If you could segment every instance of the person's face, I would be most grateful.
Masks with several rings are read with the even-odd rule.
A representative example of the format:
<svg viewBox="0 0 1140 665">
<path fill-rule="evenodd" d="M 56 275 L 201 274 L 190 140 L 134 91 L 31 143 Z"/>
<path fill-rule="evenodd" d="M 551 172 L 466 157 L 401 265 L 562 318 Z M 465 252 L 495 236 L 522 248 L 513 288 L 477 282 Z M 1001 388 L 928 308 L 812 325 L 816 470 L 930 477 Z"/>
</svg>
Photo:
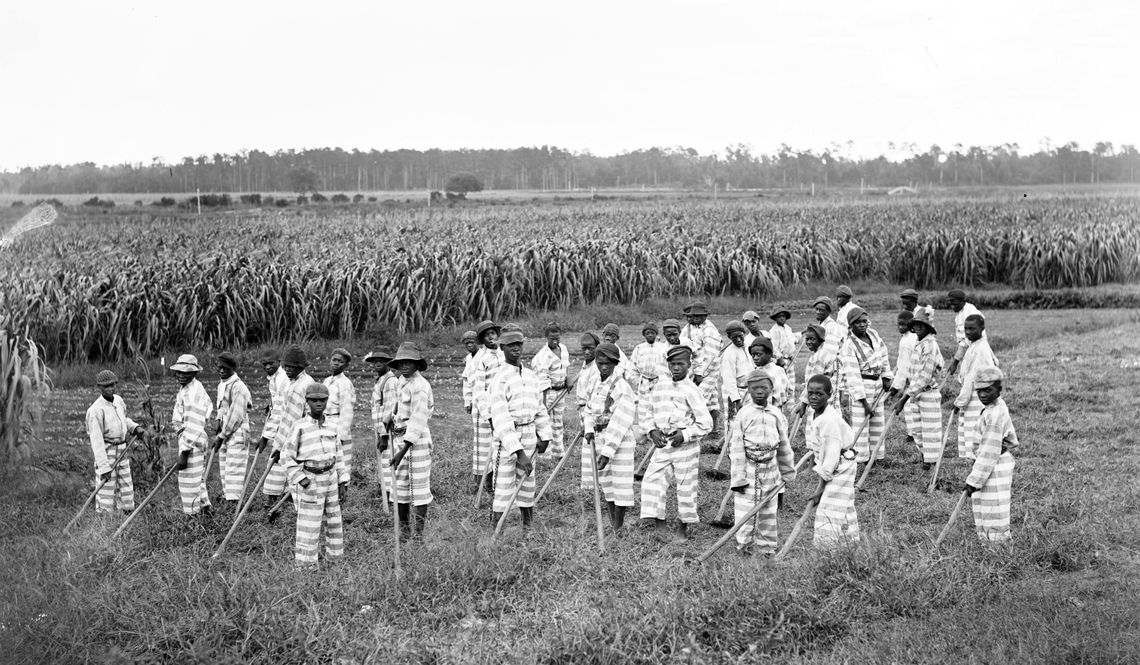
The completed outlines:
<svg viewBox="0 0 1140 665">
<path fill-rule="evenodd" d="M 231 377 L 235 372 L 235 370 L 225 365 L 219 363 L 217 366 L 217 370 L 219 375 L 221 379 L 225 380 Z"/>
<path fill-rule="evenodd" d="M 674 381 L 680 381 L 687 377 L 691 366 L 691 361 L 685 354 L 681 354 L 669 359 L 668 364 L 671 376 Z"/>
<path fill-rule="evenodd" d="M 304 369 L 304 366 L 293 364 L 287 364 L 283 366 L 287 377 L 291 380 L 295 380 Z"/>
<path fill-rule="evenodd" d="M 837 304 L 841 307 L 847 304 L 851 300 L 851 296 L 847 295 L 844 293 L 837 293 L 836 298 Z"/>
<path fill-rule="evenodd" d="M 343 372 L 348 363 L 347 358 L 340 354 L 333 354 L 330 358 L 329 362 L 330 374 L 337 375 Z"/>
<path fill-rule="evenodd" d="M 788 318 L 785 314 L 782 313 L 775 315 L 774 320 L 778 326 L 782 326 L 786 324 Z"/>
<path fill-rule="evenodd" d="M 599 373 L 600 378 L 603 380 L 607 380 L 612 375 L 617 363 L 608 358 L 600 356 L 596 356 L 594 361 Z"/>
<path fill-rule="evenodd" d="M 768 406 L 771 396 L 773 390 L 771 382 L 767 381 L 753 381 L 748 384 L 748 392 L 755 405 L 762 406 Z"/>
<path fill-rule="evenodd" d="M 823 304 L 818 304 L 814 306 L 815 314 L 818 322 L 822 322 L 829 316 L 830 312 L 830 308 Z"/>
<path fill-rule="evenodd" d="M 917 298 L 908 296 L 901 299 L 902 309 L 913 312 L 913 311 L 917 306 Z"/>
<path fill-rule="evenodd" d="M 327 398 L 323 397 L 311 397 L 306 399 L 310 414 L 315 419 L 320 419 L 324 414 L 327 404 Z"/>
<path fill-rule="evenodd" d="M 988 406 L 995 402 L 1000 397 L 1002 390 L 1000 383 L 995 383 L 985 387 L 977 389 L 977 394 L 983 405 Z"/>
<path fill-rule="evenodd" d="M 377 379 L 389 372 L 389 368 L 384 361 L 374 363 Z"/>
<path fill-rule="evenodd" d="M 523 346 L 523 342 L 515 342 L 501 346 L 506 362 L 513 365 L 518 365 L 521 357 Z"/>
<path fill-rule="evenodd" d="M 955 296 L 949 298 L 948 302 L 949 306 L 953 311 L 958 312 L 963 308 L 965 303 L 965 299 Z"/>
<path fill-rule="evenodd" d="M 897 321 L 897 329 L 900 335 L 905 334 L 909 331 L 909 320 L 901 319 Z"/>
<path fill-rule="evenodd" d="M 813 331 L 809 330 L 804 335 L 805 345 L 814 353 L 822 344 L 821 338 Z"/>
<path fill-rule="evenodd" d="M 704 324 L 708 316 L 704 314 L 690 314 L 686 316 L 688 322 L 695 327 L 698 327 Z"/>
<path fill-rule="evenodd" d="M 667 341 L 672 345 L 676 345 L 680 343 L 679 336 L 680 338 L 680 329 L 673 327 L 667 327 L 663 329 L 663 333 Z"/>
<path fill-rule="evenodd" d="M 620 338 L 618 334 L 612 333 L 603 333 L 602 337 L 603 341 L 608 343 L 615 344 Z"/>
<path fill-rule="evenodd" d="M 861 336 L 865 335 L 869 327 L 869 317 L 867 314 L 863 314 L 851 324 L 851 328 L 856 335 Z"/>
<path fill-rule="evenodd" d="M 175 373 L 176 379 L 179 385 L 184 387 L 194 379 L 197 373 L 191 372 L 186 372 L 176 371 Z"/>
<path fill-rule="evenodd" d="M 967 320 L 964 324 L 964 333 L 966 338 L 971 342 L 979 340 L 983 334 L 984 328 L 975 320 Z"/>
<path fill-rule="evenodd" d="M 758 346 L 753 346 L 750 351 L 750 354 L 756 366 L 758 367 L 766 365 L 771 359 L 772 354 L 766 347 Z"/>
<path fill-rule="evenodd" d="M 267 376 L 271 376 L 277 371 L 280 366 L 280 361 L 276 360 L 262 360 L 261 364 Z"/>
<path fill-rule="evenodd" d="M 493 329 L 484 332 L 480 339 L 485 347 L 493 350 L 499 347 L 497 341 L 499 337 L 499 333 Z"/>
<path fill-rule="evenodd" d="M 466 350 L 470 355 L 474 355 L 478 349 L 478 343 L 474 340 L 468 339 L 463 342 L 463 344 Z"/>
<path fill-rule="evenodd" d="M 647 329 L 643 331 L 643 335 L 646 342 L 650 344 L 654 344 L 657 338 L 657 331 L 652 329 Z"/>
<path fill-rule="evenodd" d="M 743 348 L 744 342 L 745 333 L 735 330 L 729 336 L 730 341 L 738 348 Z"/>
<path fill-rule="evenodd" d="M 117 382 L 112 382 L 105 384 L 99 385 L 98 388 L 101 396 L 108 401 L 113 401 L 114 391 L 117 386 Z"/>
<path fill-rule="evenodd" d="M 826 390 L 823 384 L 819 382 L 809 382 L 806 392 L 808 403 L 814 410 L 819 411 L 825 407 L 830 397 L 830 392 Z"/>
<path fill-rule="evenodd" d="M 758 319 L 748 319 L 743 321 L 744 324 L 753 335 L 759 335 L 761 331 L 760 330 L 760 325 Z"/>
<path fill-rule="evenodd" d="M 402 360 L 396 364 L 396 369 L 402 377 L 409 378 L 416 372 L 417 366 L 415 362 L 411 360 Z M 519 343 L 520 351 L 521 349 L 521 343 Z"/>
<path fill-rule="evenodd" d="M 556 353 L 560 350 L 560 332 L 551 332 L 546 334 L 547 347 Z"/>
<path fill-rule="evenodd" d="M 930 327 L 925 324 L 925 323 L 917 321 L 912 321 L 910 325 L 910 331 L 915 333 L 920 341 L 930 334 Z"/>
<path fill-rule="evenodd" d="M 596 343 L 591 339 L 588 339 L 581 341 L 580 346 L 584 361 L 588 364 L 595 361 Z"/>
</svg>

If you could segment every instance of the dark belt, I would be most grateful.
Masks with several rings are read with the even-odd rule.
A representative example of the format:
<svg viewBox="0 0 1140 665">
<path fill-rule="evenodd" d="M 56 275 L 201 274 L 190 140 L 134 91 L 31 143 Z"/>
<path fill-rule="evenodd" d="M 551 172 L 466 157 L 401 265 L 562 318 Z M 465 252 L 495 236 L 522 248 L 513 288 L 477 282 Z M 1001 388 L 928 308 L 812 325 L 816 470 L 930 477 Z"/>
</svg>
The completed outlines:
<svg viewBox="0 0 1140 665">
<path fill-rule="evenodd" d="M 124 442 L 124 440 L 110 440 L 104 439 L 105 446 L 106 445 L 114 446 L 118 445 L 122 445 Z"/>
<path fill-rule="evenodd" d="M 309 463 L 305 463 L 303 467 L 305 472 L 317 475 L 327 473 L 335 467 L 335 460 L 324 467 L 310 465 Z"/>
<path fill-rule="evenodd" d="M 328 416 L 339 416 L 340 414 L 340 412 L 330 413 L 327 412 L 323 415 Z"/>
<path fill-rule="evenodd" d="M 862 379 L 870 381 L 875 381 L 881 379 L 881 374 L 877 375 L 863 374 L 861 376 Z"/>
</svg>

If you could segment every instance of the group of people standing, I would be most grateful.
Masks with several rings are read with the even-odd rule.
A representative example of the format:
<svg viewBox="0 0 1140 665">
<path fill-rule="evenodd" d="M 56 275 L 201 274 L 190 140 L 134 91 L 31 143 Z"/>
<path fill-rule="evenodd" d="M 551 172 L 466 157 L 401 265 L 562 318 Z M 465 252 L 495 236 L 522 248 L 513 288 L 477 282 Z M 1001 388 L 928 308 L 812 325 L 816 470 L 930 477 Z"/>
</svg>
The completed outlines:
<svg viewBox="0 0 1140 665">
<path fill-rule="evenodd" d="M 580 444 L 581 488 L 602 496 L 614 531 L 621 533 L 638 496 L 635 485 L 640 478 L 640 518 L 652 521 L 660 537 L 683 543 L 698 519 L 699 454 L 727 446 L 737 521 L 754 514 L 735 536 L 741 554 L 773 554 L 776 547 L 776 515 L 783 488 L 809 459 L 796 460 L 790 443 L 800 425 L 821 486 L 816 494 L 815 541 L 821 547 L 859 539 L 853 491 L 858 464 L 870 462 L 885 435 L 887 406 L 905 419 L 907 439 L 920 449 L 925 466 L 937 461 L 942 451 L 941 388 L 947 376 L 958 376 L 961 387 L 952 409 L 959 417 L 958 455 L 974 461 L 968 480 L 979 536 L 992 541 L 1009 538 L 1009 492 L 1016 436 L 1001 394 L 1003 377 L 985 335 L 985 318 L 956 290 L 947 298 L 955 315 L 956 352 L 948 368 L 938 347 L 932 309 L 911 289 L 904 291 L 898 321 L 900 336 L 893 372 L 888 349 L 847 286 L 812 303 L 816 321 L 797 333 L 789 327 L 790 310 L 774 308 L 766 331 L 757 312 L 749 311 L 720 330 L 709 321 L 706 303 L 697 301 L 684 308 L 685 323 L 675 319 L 642 325 L 643 340 L 626 355 L 614 323 L 579 338 L 582 361 L 575 374 L 558 324 L 545 326 L 545 343 L 528 364 L 521 358 L 525 337 L 520 327 L 485 321 L 463 335 L 462 399 L 472 423 L 472 494 L 490 493 L 494 521 L 518 507 L 524 528 L 534 521 L 536 455 L 561 460 Z M 238 512 L 263 451 L 269 457 L 258 484 L 271 520 L 291 497 L 297 509 L 295 560 L 300 567 L 315 566 L 322 528 L 329 558 L 343 554 L 341 504 L 347 497 L 355 450 L 352 433 L 356 392 L 343 370 L 354 360 L 346 349 L 334 349 L 324 382 L 312 379 L 305 350 L 293 345 L 282 358 L 272 351 L 261 359 L 271 394 L 260 439 L 250 437 L 251 392 L 237 375 L 237 359 L 227 352 L 216 356 L 220 380 L 213 400 L 196 376 L 203 370 L 194 356 L 184 355 L 170 368 L 180 382 L 171 419 L 179 441 L 178 484 L 184 514 L 212 510 L 204 479 L 213 454 L 218 455 L 225 501 Z M 377 372 L 370 402 L 381 493 L 395 507 L 404 540 L 422 537 L 431 501 L 433 390 L 424 376 L 427 361 L 416 344 L 407 341 L 395 352 L 378 348 L 363 359 Z M 87 413 L 87 428 L 95 459 L 99 511 L 133 510 L 134 503 L 125 445 L 143 428 L 127 416 L 122 398 L 114 394 L 117 377 L 106 369 L 97 376 L 100 395 Z M 564 415 L 569 403 L 577 410 L 580 432 L 567 441 Z M 805 345 L 811 352 L 801 381 L 797 382 L 795 360 Z M 678 523 L 668 527 L 666 506 L 671 490 L 676 498 Z M 638 461 L 638 444 L 648 449 Z"/>
</svg>

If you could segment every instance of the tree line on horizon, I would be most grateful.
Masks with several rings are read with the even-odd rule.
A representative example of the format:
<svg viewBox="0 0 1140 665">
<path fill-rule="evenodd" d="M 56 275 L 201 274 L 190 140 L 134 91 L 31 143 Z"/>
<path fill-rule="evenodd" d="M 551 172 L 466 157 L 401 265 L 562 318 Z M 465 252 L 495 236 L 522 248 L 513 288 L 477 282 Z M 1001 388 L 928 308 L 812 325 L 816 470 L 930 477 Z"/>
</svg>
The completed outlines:
<svg viewBox="0 0 1140 665">
<path fill-rule="evenodd" d="M 148 164 L 97 165 L 92 163 L 30 167 L 0 174 L 1 193 L 32 195 L 118 193 L 344 191 L 439 190 L 457 173 L 473 173 L 486 189 L 568 191 L 595 188 L 679 188 L 692 190 L 823 187 L 968 186 L 1097 183 L 1135 183 L 1140 154 L 1135 146 L 1098 142 L 1090 150 L 1072 142 L 1056 147 L 1046 144 L 1036 152 L 1023 154 L 1017 144 L 944 148 L 935 145 L 920 153 L 913 144 L 901 144 L 897 151 L 910 155 L 899 159 L 849 157 L 851 145 L 834 144 L 824 151 L 797 150 L 783 144 L 775 154 L 754 154 L 743 144 L 728 147 L 721 153 L 703 155 L 691 148 L 649 148 L 606 157 L 574 152 L 552 146 L 494 149 L 361 151 L 330 148 L 276 151 L 244 150 L 231 154 L 199 155 L 169 165 L 156 157 Z"/>
</svg>

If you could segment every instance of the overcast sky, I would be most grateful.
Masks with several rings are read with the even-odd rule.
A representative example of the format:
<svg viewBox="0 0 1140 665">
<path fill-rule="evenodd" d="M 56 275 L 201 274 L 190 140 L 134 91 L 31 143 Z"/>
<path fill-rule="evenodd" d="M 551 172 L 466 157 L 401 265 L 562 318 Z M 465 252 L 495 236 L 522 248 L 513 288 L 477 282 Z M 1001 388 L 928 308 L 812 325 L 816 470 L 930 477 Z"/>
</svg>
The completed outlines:
<svg viewBox="0 0 1140 665">
<path fill-rule="evenodd" d="M 982 2 L 811 2 L 725 1 L 421 2 L 160 2 L 6 0 L 0 14 L 0 170 L 47 163 L 176 161 L 182 156 L 255 149 L 330 147 L 367 149 L 512 147 L 548 144 L 603 155 L 652 146 L 686 146 L 710 153 L 741 142 L 758 152 L 773 152 L 781 143 L 812 149 L 853 141 L 852 156 L 885 153 L 889 142 L 943 146 L 1018 143 L 1025 152 L 1037 151 L 1047 136 L 1056 146 L 1068 141 L 1140 144 L 1140 1 L 1060 2 L 989 0 Z"/>
</svg>

